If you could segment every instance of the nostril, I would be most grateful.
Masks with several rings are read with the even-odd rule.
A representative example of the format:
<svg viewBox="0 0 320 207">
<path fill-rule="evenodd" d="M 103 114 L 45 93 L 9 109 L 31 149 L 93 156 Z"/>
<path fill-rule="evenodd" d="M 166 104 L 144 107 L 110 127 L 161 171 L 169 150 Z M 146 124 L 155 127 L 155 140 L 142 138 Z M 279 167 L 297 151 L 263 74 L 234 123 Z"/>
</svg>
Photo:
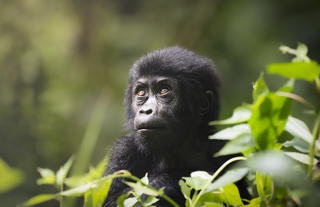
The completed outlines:
<svg viewBox="0 0 320 207">
<path fill-rule="evenodd" d="M 152 109 L 146 109 L 148 110 L 142 109 L 140 111 L 141 114 L 147 114 L 148 115 L 152 113 Z"/>
<path fill-rule="evenodd" d="M 152 109 L 148 109 L 145 113 L 147 114 L 151 114 L 152 113 Z"/>
</svg>

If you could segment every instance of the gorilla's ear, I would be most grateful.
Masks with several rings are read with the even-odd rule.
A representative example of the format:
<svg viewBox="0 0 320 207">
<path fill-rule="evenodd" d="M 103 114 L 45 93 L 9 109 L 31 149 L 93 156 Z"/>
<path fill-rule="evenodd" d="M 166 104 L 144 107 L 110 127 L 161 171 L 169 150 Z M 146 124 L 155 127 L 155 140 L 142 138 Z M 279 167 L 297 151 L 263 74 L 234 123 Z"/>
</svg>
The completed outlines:
<svg viewBox="0 0 320 207">
<path fill-rule="evenodd" d="M 210 90 L 205 91 L 201 96 L 201 100 L 200 111 L 200 115 L 203 116 L 207 114 L 210 110 L 210 109 L 212 106 L 213 101 L 214 97 L 213 92 L 211 90 Z"/>
</svg>

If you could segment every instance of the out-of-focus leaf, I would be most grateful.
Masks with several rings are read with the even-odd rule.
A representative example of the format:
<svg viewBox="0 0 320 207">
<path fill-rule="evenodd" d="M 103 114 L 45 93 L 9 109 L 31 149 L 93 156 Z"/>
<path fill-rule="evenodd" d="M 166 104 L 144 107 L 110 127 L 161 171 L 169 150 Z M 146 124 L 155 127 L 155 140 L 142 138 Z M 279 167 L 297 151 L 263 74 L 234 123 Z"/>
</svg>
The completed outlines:
<svg viewBox="0 0 320 207">
<path fill-rule="evenodd" d="M 304 164 L 309 165 L 310 163 L 310 159 L 309 155 L 301 153 L 295 152 L 285 152 L 285 154 L 294 159 L 295 160 L 296 160 Z M 314 158 L 314 163 L 317 163 L 318 160 Z"/>
<path fill-rule="evenodd" d="M 69 190 L 64 191 L 59 193 L 59 195 L 70 197 L 68 196 L 81 196 L 85 193 L 89 191 L 89 190 L 97 187 L 99 185 L 95 183 L 87 183 L 87 184 L 79 186 L 75 188 L 73 188 Z"/>
<path fill-rule="evenodd" d="M 106 197 L 110 187 L 112 180 L 113 179 L 106 179 L 101 182 L 97 188 L 92 189 L 89 191 L 85 193 L 84 206 L 85 207 L 101 207 Z"/>
<path fill-rule="evenodd" d="M 35 196 L 31 198 L 27 201 L 22 204 L 22 206 L 31 206 L 45 202 L 56 198 L 57 196 L 54 194 L 41 194 L 36 196 Z"/>
<path fill-rule="evenodd" d="M 280 46 L 280 50 L 285 54 L 287 53 L 297 56 L 291 61 L 296 62 L 310 62 L 310 60 L 308 56 L 307 55 L 308 49 L 306 45 L 302 43 L 298 43 L 298 45 L 297 49 L 293 49 L 287 46 Z"/>
<path fill-rule="evenodd" d="M 269 196 L 270 196 L 272 189 L 272 182 L 270 176 L 267 176 L 259 172 L 256 172 L 256 183 L 257 191 L 260 197 L 264 200 Z"/>
<path fill-rule="evenodd" d="M 248 121 L 250 119 L 251 113 L 251 109 L 249 105 L 245 105 L 243 106 L 237 107 L 234 111 L 232 116 L 229 118 L 224 120 L 212 121 L 208 124 L 213 125 L 220 125 L 233 124 L 237 124 Z"/>
<path fill-rule="evenodd" d="M 313 82 L 315 78 L 319 76 L 320 72 L 320 67 L 317 63 L 312 61 L 313 62 L 302 62 L 284 63 L 280 63 L 272 64 L 268 66 L 268 72 L 271 73 L 278 74 L 285 77 L 290 78 L 302 79 L 311 82 Z"/>
<path fill-rule="evenodd" d="M 125 199 L 123 203 L 123 206 L 126 207 L 133 207 L 138 201 L 136 197 L 132 197 Z"/>
<path fill-rule="evenodd" d="M 124 202 L 128 197 L 130 195 L 126 194 L 122 194 L 124 195 L 120 195 L 117 200 L 117 206 L 120 207 L 124 207 Z"/>
<path fill-rule="evenodd" d="M 306 184 L 306 180 L 302 179 L 303 177 L 299 171 L 295 170 L 294 163 L 290 158 L 278 151 L 264 151 L 266 152 L 257 153 L 253 156 L 248 159 L 246 163 L 250 169 L 263 173 L 268 176 L 271 175 L 274 179 L 288 182 L 288 184 L 298 186 L 304 185 Z"/>
<path fill-rule="evenodd" d="M 41 176 L 41 178 L 37 180 L 37 184 L 41 185 L 44 184 L 48 184 L 50 185 L 55 184 L 56 178 L 55 174 L 51 169 L 43 168 L 39 168 L 37 169 Z"/>
<path fill-rule="evenodd" d="M 234 184 L 230 184 L 223 187 L 223 191 L 226 198 L 227 203 L 232 206 L 238 206 L 243 205 L 239 191 L 236 185 Z"/>
<path fill-rule="evenodd" d="M 209 192 L 213 190 L 218 189 L 224 186 L 229 184 L 234 183 L 240 180 L 248 173 L 249 169 L 246 167 L 236 167 L 231 169 L 230 169 L 215 181 L 212 184 L 211 183 L 206 191 L 207 192 Z"/>
<path fill-rule="evenodd" d="M 261 198 L 260 197 L 252 199 L 248 205 L 245 205 L 245 207 L 260 207 L 261 205 L 260 206 L 261 202 Z"/>
<path fill-rule="evenodd" d="M 148 197 L 144 203 L 145 206 L 150 206 L 158 201 L 159 201 L 159 199 L 155 197 L 151 196 L 148 196 Z"/>
<path fill-rule="evenodd" d="M 188 199 L 189 201 L 190 202 L 191 202 L 190 195 L 192 189 L 186 184 L 187 183 L 183 181 L 185 180 L 180 180 L 179 183 L 180 188 L 182 193 L 187 201 Z"/>
<path fill-rule="evenodd" d="M 5 161 L 0 158 L 0 193 L 9 191 L 22 183 L 24 179 L 23 173 L 19 170 L 14 168 L 11 168 Z"/>
<path fill-rule="evenodd" d="M 66 177 L 69 171 L 74 160 L 74 156 L 71 156 L 67 162 L 57 171 L 56 178 L 56 182 L 57 186 L 61 186 L 63 184 L 64 180 Z"/>
<path fill-rule="evenodd" d="M 287 131 L 294 136 L 302 139 L 309 143 L 311 143 L 313 138 L 311 133 L 306 124 L 302 121 L 298 119 L 291 116 L 289 116 L 288 120 L 285 126 L 285 130 Z"/>
<path fill-rule="evenodd" d="M 252 137 L 251 134 L 247 133 L 239 135 L 237 138 L 236 138 L 228 142 L 223 147 L 220 151 L 214 154 L 214 156 L 221 156 L 225 155 L 236 154 L 246 150 L 254 146 L 255 146 L 255 142 Z"/>
<path fill-rule="evenodd" d="M 191 187 L 196 190 L 201 190 L 211 179 L 212 177 L 213 176 L 204 171 L 196 171 L 191 173 L 191 177 L 183 177 L 183 179 L 187 182 L 185 183 Z"/>
<path fill-rule="evenodd" d="M 256 101 L 260 95 L 264 94 L 269 92 L 269 90 L 263 78 L 263 73 L 261 73 L 257 81 L 254 83 L 253 88 L 253 92 L 252 97 L 253 95 L 253 100 Z"/>
<path fill-rule="evenodd" d="M 278 96 L 275 92 L 271 92 L 267 94 L 259 97 L 253 107 L 252 115 L 249 121 L 249 124 L 251 128 L 253 138 L 254 138 L 260 149 L 265 149 L 272 148 L 274 145 L 277 137 L 281 134 L 284 129 L 286 123 L 291 110 L 291 100 L 285 97 Z"/>
<path fill-rule="evenodd" d="M 294 138 L 294 139 L 287 141 L 283 143 L 283 147 L 290 148 L 288 147 L 292 147 L 298 151 L 305 153 L 308 153 L 309 151 L 309 144 L 305 141 L 302 139 L 298 138 Z"/>
<path fill-rule="evenodd" d="M 224 205 L 222 204 L 210 202 L 206 202 L 204 205 L 204 207 L 224 207 Z"/>
<path fill-rule="evenodd" d="M 250 135 L 251 131 L 250 126 L 247 124 L 240 124 L 238 125 L 234 125 L 236 126 L 226 128 L 210 136 L 209 135 L 209 139 L 223 140 L 231 140 L 236 138 L 240 135 L 244 134 L 244 133 L 248 134 L 249 133 Z"/>
<path fill-rule="evenodd" d="M 148 174 L 147 172 L 143 178 L 141 178 L 141 180 L 142 182 L 148 185 L 149 183 Z"/>
</svg>

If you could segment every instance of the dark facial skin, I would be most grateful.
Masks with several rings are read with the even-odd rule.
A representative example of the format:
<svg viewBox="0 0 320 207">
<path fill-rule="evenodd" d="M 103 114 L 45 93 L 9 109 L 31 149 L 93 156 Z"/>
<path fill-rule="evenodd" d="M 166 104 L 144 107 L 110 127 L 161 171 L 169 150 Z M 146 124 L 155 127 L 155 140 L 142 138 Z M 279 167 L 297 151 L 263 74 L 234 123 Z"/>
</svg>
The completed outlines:
<svg viewBox="0 0 320 207">
<path fill-rule="evenodd" d="M 181 129 L 182 127 L 178 117 L 176 116 L 179 103 L 178 104 L 179 96 L 179 89 L 177 81 L 172 78 L 160 76 L 148 76 L 139 78 L 134 85 L 132 93 L 133 99 L 132 97 L 133 103 L 132 104 L 135 115 L 134 120 L 134 130 L 136 130 L 136 134 L 141 141 L 143 143 L 155 150 L 163 148 L 172 147 L 176 146 L 179 142 L 180 139 L 176 137 L 172 137 L 173 134 L 181 134 Z"/>
</svg>

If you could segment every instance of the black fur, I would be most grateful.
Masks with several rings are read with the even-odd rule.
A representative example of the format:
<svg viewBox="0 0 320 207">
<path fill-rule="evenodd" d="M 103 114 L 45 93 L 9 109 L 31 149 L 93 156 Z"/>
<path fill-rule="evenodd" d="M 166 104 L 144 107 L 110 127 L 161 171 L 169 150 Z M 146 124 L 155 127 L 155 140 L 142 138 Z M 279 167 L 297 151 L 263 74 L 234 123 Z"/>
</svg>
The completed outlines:
<svg viewBox="0 0 320 207">
<path fill-rule="evenodd" d="M 184 176 L 189 176 L 191 172 L 199 170 L 207 171 L 213 173 L 227 158 L 213 158 L 213 154 L 223 146 L 223 142 L 208 140 L 208 135 L 215 130 L 208 126 L 208 122 L 217 119 L 219 114 L 219 80 L 212 61 L 180 47 L 172 47 L 155 51 L 144 56 L 137 61 L 130 70 L 130 76 L 125 98 L 127 113 L 127 120 L 126 127 L 129 135 L 118 140 L 114 147 L 105 175 L 124 169 L 129 171 L 137 177 L 142 177 L 148 172 L 150 184 L 157 188 L 165 187 L 165 193 L 183 207 L 185 202 L 177 182 Z M 162 77 L 169 77 L 169 93 L 163 97 L 156 93 L 152 97 L 153 89 L 140 89 L 147 94 L 140 97 L 135 93 L 137 81 L 141 80 L 151 84 L 159 82 Z M 116 178 L 112 184 L 103 206 L 108 207 L 116 206 L 117 198 L 131 189 Z M 138 130 L 146 126 L 165 127 L 165 131 L 149 129 L 145 132 Z M 160 200 L 156 206 L 171 206 L 164 201 Z"/>
</svg>

